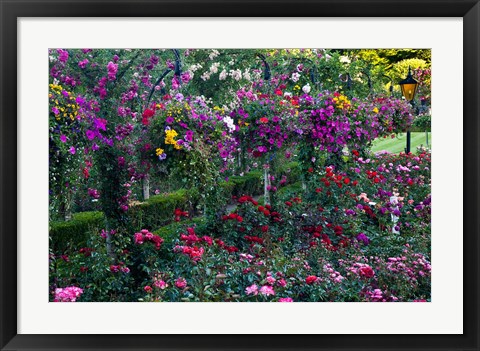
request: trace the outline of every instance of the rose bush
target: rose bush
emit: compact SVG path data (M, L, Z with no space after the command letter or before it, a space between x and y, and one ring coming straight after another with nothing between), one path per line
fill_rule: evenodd
M67 217L74 201L91 201L105 214L105 226L88 228L87 245L79 249L64 244L65 252L50 252L50 288L52 301L277 301L281 302L324 301L405 301L430 300L431 154L423 150L415 155L371 154L370 149L373 140L405 131L412 124L412 108L404 100L347 88L342 80L318 80L328 70L338 73L347 68L355 79L366 69L361 63L324 50L281 50L235 53L212 50L57 50L50 50L50 172L51 216ZM132 208L148 198L152 184L158 189L195 191L200 200L160 215L178 224L162 234L138 210L133 221ZM264 189L264 193L232 193L228 182L256 169L250 189ZM226 82L221 88L216 81Z

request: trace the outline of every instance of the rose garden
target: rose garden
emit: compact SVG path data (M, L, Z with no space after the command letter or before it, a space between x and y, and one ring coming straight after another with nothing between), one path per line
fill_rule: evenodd
M431 236L430 65L430 50L222 49L53 49L49 51L49 224L49 301L64 302L421 302L431 301ZM405 151L407 130L413 135L410 150ZM409 76L415 84L411 90Z

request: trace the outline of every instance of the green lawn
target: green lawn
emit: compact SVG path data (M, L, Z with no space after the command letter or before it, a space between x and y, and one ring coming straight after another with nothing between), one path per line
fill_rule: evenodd
M406 146L406 133L402 133L393 138L385 138L377 139L373 142L372 151L377 152L384 150L388 151L392 153L398 153L403 152ZM426 146L426 136L425 132L411 132L411 152L414 153L416 152L416 148L421 145ZM431 134L429 131L428 135L429 143L429 148L432 149Z

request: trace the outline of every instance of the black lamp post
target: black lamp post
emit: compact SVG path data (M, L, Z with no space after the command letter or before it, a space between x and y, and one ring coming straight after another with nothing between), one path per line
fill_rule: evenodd
M405 98L406 100L410 102L413 107L414 105L414 98L418 87L418 83L412 76L411 72L411 68L409 66L409 69L407 77L403 80L399 82L400 87L401 85L402 94ZM410 154L411 139L410 130L408 130L407 133L406 149L405 150L406 154Z

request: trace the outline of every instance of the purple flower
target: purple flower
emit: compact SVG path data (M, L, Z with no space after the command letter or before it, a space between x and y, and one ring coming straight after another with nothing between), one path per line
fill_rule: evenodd
M61 112L57 109L59 108L53 107L52 108L52 112L56 115L57 115Z
M184 95L180 93L178 93L175 95L175 99L180 102L182 102L184 99Z
M77 104L82 105L86 102L85 101L81 96L77 96L76 101Z
M62 134L60 137L60 141L63 143L65 143L67 141L67 137L66 136Z
M363 242L365 244L363 245L368 245L370 241L370 239L363 233L361 233L357 235L356 239L359 241Z
M118 68L118 64L116 64L110 61L107 66L108 74L108 80L110 80L111 81L116 79L116 75Z
M87 65L90 62L88 61L90 60L86 59L82 61L80 61L78 62L78 66L82 69L84 69Z
M76 151L75 147L72 146L69 150L69 151L73 156L76 152Z
M157 65L159 61L159 58L157 56L153 55L150 57L150 61L153 65Z
M190 81L191 77L189 72L185 72L181 74L181 79L184 84L186 84Z
M172 117L167 117L166 120L167 125L168 124L172 124L174 122L174 118Z
M177 80L177 76L174 76L172 79L172 85L171 85L173 90L178 90L180 87L180 83L178 79Z
M68 59L69 56L68 51L60 49L58 49L57 52L59 55L58 59L59 59L60 62L64 62L65 63Z
M106 130L106 125L107 121L105 119L95 118L94 123L95 128L101 130Z
M190 142L193 140L193 131L189 130L186 132L185 139L186 140Z
M86 133L86 137L87 135L88 140L93 140L95 137L95 132L91 130L87 130Z

